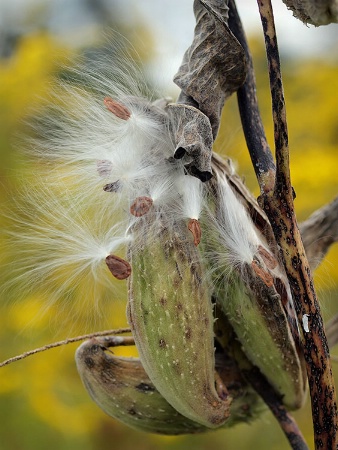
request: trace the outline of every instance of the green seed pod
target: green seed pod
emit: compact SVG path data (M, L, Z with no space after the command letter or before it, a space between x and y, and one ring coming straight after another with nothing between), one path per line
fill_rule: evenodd
M247 357L262 373L282 398L284 405L291 409L299 408L304 400L306 387L304 365L299 355L293 334L290 327L290 316L292 320L292 300L286 277L281 267L248 215L244 207L231 189L226 179L219 176L217 187L212 191L215 196L208 225L208 258L213 264L214 295L223 312L227 317L237 336ZM214 223L214 228L209 225Z
M121 421L126 425L141 431L167 435L174 435L206 432L211 429L180 415L163 397L156 389L143 368L139 358L116 357L108 348L123 345L129 345L130 338L115 336L101 338L95 338L85 342L79 347L76 353L76 359L77 367L83 383L91 397L100 408L110 416ZM216 356L216 367L223 384L229 385L229 392L233 399L230 409L230 417L222 427L230 427L240 422L249 422L258 416L265 407L257 395L247 384L241 374L235 361L228 355L228 349L221 349ZM220 342L225 343L231 353L238 342L234 342L226 336L227 330L223 328L216 330ZM239 348L237 352L241 353Z
M82 344L76 352L76 359L77 367L83 383L91 397L100 408L109 415L119 420L130 427L147 432L169 435L185 434L206 431L206 427L190 420L178 413L159 393L144 370L141 363L138 359L117 357L110 353L105 352L108 347L122 344L125 338L115 336L107 338L93 339Z
M185 221L166 221L160 213L153 212L147 214L134 224L132 231L134 238L129 250L129 258L132 268L129 286L128 318L143 367L158 390L169 403L182 415L207 427L218 427L225 422L229 415L230 400L226 391L221 388L217 392L215 386L215 373L213 315L210 292L199 251Z
M234 274L231 283L231 287L219 291L219 303L227 316L235 331L246 355L254 365L258 367L278 393L283 397L283 402L289 409L298 409L304 401L304 379L299 357L279 295L273 286L266 286L264 282L254 277L248 266L246 276L251 278L252 283L244 284L241 279Z

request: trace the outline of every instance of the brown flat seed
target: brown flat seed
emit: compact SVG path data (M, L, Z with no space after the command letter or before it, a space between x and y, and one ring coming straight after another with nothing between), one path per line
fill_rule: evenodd
M131 273L131 267L129 263L123 259L115 255L108 255L105 260L108 267L113 276L119 280L121 280L125 279L129 277Z
M108 160L98 160L97 163L97 168L98 174L102 177L109 176L111 172L112 168L112 163Z
M188 228L189 230L192 234L194 238L194 245L197 246L198 246L201 240L201 229L199 221L196 219L190 219L188 223Z
M103 188L104 191L107 192L120 192L122 189L122 184L119 179L117 181L110 183L106 184Z
M275 257L270 253L263 247L260 244L258 247L258 252L259 254L262 258L266 265L269 269L274 269L277 265L278 263Z
M273 279L272 275L259 266L257 262L254 259L251 264L252 267L257 276L264 282L266 286L271 287L273 286Z
M140 217L146 214L150 209L153 204L153 200L149 197L145 196L141 196L137 198L136 198L130 207L130 213L136 217Z
M104 103L108 110L114 114L116 116L123 120L127 120L130 118L131 114L130 112L125 106L109 97L105 97L104 99Z

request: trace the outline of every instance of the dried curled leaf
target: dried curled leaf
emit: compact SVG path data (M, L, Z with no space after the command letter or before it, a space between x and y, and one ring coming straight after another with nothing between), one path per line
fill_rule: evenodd
M174 78L174 82L182 89L184 95L177 101L180 102L187 97L192 100L191 104L195 106L209 118L214 138L216 137L219 126L220 116L225 99L238 89L245 82L246 72L246 62L243 49L228 27L228 8L223 0L212 0L206 1L194 0L194 11L196 19L196 24L193 42L185 54L182 64Z
M303 22L307 24L312 24L316 26L325 25L338 22L338 0L282 0L286 5L288 9L292 10L294 16Z
M186 158L185 165L189 173L203 181L207 181L212 177L211 164L212 145L218 131L221 112L226 98L236 91L244 82L246 75L246 61L243 49L228 27L228 8L223 0L211 0L207 2L203 0L194 0L194 10L196 21L195 33L192 44L185 53L182 64L174 78L174 82L182 89L176 105L169 105L168 110L175 149L175 158Z

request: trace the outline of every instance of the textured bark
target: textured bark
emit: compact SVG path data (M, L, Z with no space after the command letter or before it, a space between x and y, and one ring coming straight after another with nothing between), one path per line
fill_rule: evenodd
M265 40L268 62L273 114L276 160L276 169L275 184L273 189L264 191L259 200L270 221L288 277L299 321L302 325L305 314L308 319L309 329L304 329L301 337L304 356L306 363L311 399L314 430L315 449L335 449L337 445L337 425L338 419L336 397L329 352L319 305L317 299L310 267L305 252L295 214L293 201L294 194L290 179L288 137L285 104L282 83L278 50L272 8L270 0L258 0Z

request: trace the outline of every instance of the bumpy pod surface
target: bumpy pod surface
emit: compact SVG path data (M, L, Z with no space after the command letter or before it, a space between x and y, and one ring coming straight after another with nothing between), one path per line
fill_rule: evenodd
M125 345L126 340L131 339L118 336L95 338L85 342L79 347L76 353L76 359L77 367L83 383L93 400L104 412L127 425L142 431L168 435L174 435L206 432L211 429L180 415L164 398L158 391L146 373L139 359L120 357L113 354L109 349L116 346ZM233 399L230 409L231 415L222 427L230 427L240 422L248 422L258 416L263 409L262 404L257 395L247 384L243 378L234 360L226 353L222 349L216 357L216 367L222 383L229 386L229 391ZM232 346L232 342L225 338L226 346ZM222 329L222 338L224 342L224 333ZM220 330L216 333L220 335Z
M221 392L219 397L215 387L215 373L213 321L214 321L209 289L200 255L184 220L173 221L169 223L161 219L161 213L154 212L143 217L133 227L134 238L129 250L132 272L129 285L129 295L128 318L143 367L158 390L169 403L179 412L190 419L208 427L218 427L228 419L230 400L226 392Z
M219 302L235 331L246 355L253 364L258 367L278 393L282 396L284 405L291 409L298 409L304 401L304 382L301 365L285 313L282 307L279 295L273 286L269 287L255 279L254 289L250 284L244 284L239 278L233 281L231 287L227 286L219 291ZM253 279L254 274L250 273Z
M93 400L103 411L127 425L142 431L168 435L185 434L206 431L207 429L201 425L188 419L177 412L159 393L144 370L140 361L135 358L121 358L105 352L108 340L118 341L124 339L119 337L111 337L104 341L96 339L83 343L76 352L77 367L83 383Z
M247 357L262 373L282 398L284 405L291 409L297 409L302 405L306 392L304 365L299 355L289 322L289 317L292 312L292 299L284 271L251 220L242 204L232 190L226 180L219 178L217 188L212 192L217 192L211 212L210 222L214 227L209 226L208 252L212 267L214 283L214 296L235 332Z

